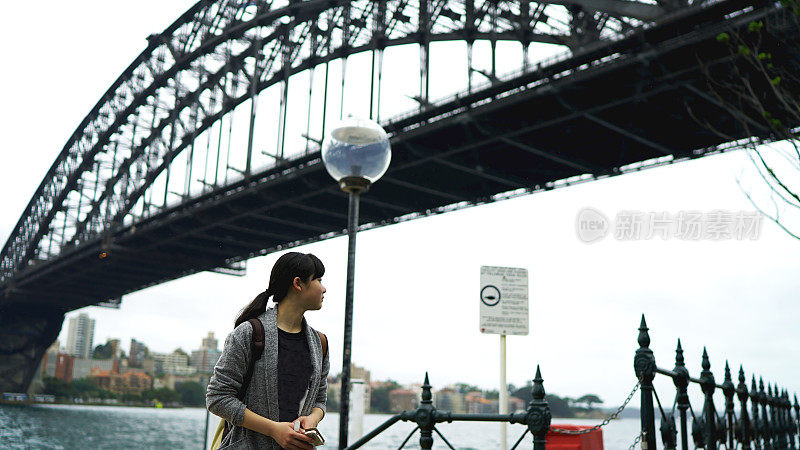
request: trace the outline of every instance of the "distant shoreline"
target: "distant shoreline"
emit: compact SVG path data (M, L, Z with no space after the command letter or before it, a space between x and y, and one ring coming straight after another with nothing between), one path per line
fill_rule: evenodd
M46 402L27 400L29 401L18 401L0 400L0 405L14 405L18 406L37 405L57 405L80 406L97 406L120 407L131 407L157 409L171 409L194 408L199 408L206 409L201 406L164 405L160 408L156 408L154 405L140 404L113 403L81 402L79 403L63 401Z

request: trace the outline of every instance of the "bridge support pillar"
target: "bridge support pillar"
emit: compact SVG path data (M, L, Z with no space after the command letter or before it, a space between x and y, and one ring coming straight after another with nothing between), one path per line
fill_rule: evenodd
M27 392L36 370L45 352L58 336L64 321L64 312L56 309L47 309L41 306L12 305L0 307L0 392Z

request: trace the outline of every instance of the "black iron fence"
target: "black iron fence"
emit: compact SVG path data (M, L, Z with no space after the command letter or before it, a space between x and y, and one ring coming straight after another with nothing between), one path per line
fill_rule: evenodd
M434 441L433 436L434 431L450 449L456 450L440 431L436 428L436 424L447 422L460 421L491 422L504 422L514 424L523 424L527 426L525 431L510 449L516 449L529 432L532 436L534 450L544 450L546 435L550 426L551 417L549 407L545 399L545 392L539 366L533 380L532 393L533 398L526 411L509 414L457 414L436 409L432 401L432 394L427 372L422 389L420 407L412 411L405 411L390 418L381 425L351 445L347 449L357 449L397 422L413 422L418 424L400 445L398 449L402 449L415 433L420 430L419 444L422 449L431 449Z
M604 426L619 416L638 389L641 389L641 432L632 438L631 450L640 443L643 450L657 450L656 416L655 405L659 409L662 449L677 450L679 434L681 450L689 450L689 433L694 449L716 450L721 446L728 450L800 450L800 406L795 393L793 406L786 389L780 389L776 384L767 384L766 391L762 378L757 385L754 374L749 391L743 368L739 368L738 385L734 386L729 367L726 361L723 384L716 384L707 352L703 349L700 378L691 377L686 367L680 340L676 349L675 367L671 370L659 368L649 347L650 339L644 316L642 316L638 338L639 347L635 352L634 367L638 381L625 401L613 414L596 426L581 430L568 430L551 427L551 413L545 398L543 381L538 365L531 389L532 399L526 411L509 414L457 414L437 409L433 404L431 388L427 373L422 387L421 402L417 409L396 414L346 449L358 449L397 422L413 422L417 425L400 445L401 450L419 430L419 446L423 449L432 449L435 432L450 449L456 450L435 425L457 421L522 423L527 427L510 449L516 449L530 432L533 450L544 450L547 433L577 434L588 433ZM653 385L656 374L671 377L677 390L672 409L665 410ZM689 399L689 387L692 383L698 385L704 396L704 405L697 415ZM718 388L725 398L724 410L721 416L715 405L713 395ZM688 426L689 416L692 420L690 433ZM740 402L736 409L734 397ZM679 417L676 425L676 408Z
M685 450L689 448L689 433L694 448L716 450L721 446L727 449L758 450L800 449L800 441L796 441L800 419L800 406L795 393L793 406L788 391L773 383L767 384L766 390L762 378L756 383L756 376L751 374L751 386L748 391L745 373L740 365L738 376L738 385L734 386L730 368L726 361L723 383L717 385L710 363L707 351L703 350L701 365L702 369L699 378L691 377L686 367L680 340L677 345L674 369L668 370L657 366L653 352L649 349L650 339L644 316L642 316L638 339L639 344L634 361L635 372L641 383L641 424L643 449L656 450L655 410L653 400L655 398L661 423L660 432L663 449L677 449L677 440L680 433L680 449ZM656 375L663 375L672 378L676 391L675 399L671 410L665 410L652 384ZM705 399L702 409L696 413L689 400L689 386L698 385ZM721 415L714 402L714 393L719 388L725 400ZM692 427L689 432L687 412L691 415ZM676 425L675 411L677 407L680 430ZM738 399L738 409L734 398Z

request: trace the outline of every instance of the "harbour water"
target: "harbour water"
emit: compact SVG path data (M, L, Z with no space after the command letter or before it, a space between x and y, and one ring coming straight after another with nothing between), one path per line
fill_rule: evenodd
M127 449L134 448L202 449L206 411L201 408L164 409L104 406L50 405L0 405L0 449ZM460 450L493 450L499 447L499 424L455 422L436 426L453 446ZM604 446L607 450L626 449L632 444L639 430L639 421L635 419L621 419L610 422L603 430ZM397 423L362 448L373 449L396 449L415 426L409 423ZM328 442L322 449L336 449L338 442L338 415L330 412L318 426ZM365 433L387 420L391 415L369 414L363 419ZM526 429L521 425L508 425L508 442L511 446ZM565 423L595 425L598 420L554 419L553 424ZM210 414L208 428L209 437L213 434L219 419ZM434 434L434 450L447 448L438 436ZM405 448L418 448L418 432L409 441ZM530 434L518 448L531 448Z

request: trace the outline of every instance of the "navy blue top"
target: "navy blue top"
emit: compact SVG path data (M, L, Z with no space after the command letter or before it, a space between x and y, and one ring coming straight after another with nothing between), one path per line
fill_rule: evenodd
M278 391L279 421L284 422L291 422L297 419L301 407L300 403L306 393L312 374L312 363L304 326L299 333L290 333L278 328Z

